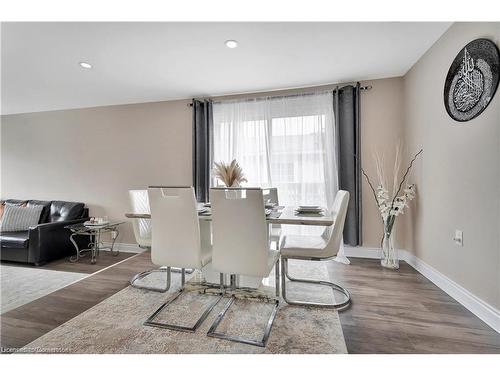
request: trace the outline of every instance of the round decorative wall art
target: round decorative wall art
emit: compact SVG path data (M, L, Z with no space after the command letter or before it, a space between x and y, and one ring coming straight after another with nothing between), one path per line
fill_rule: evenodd
M492 99L499 83L500 56L497 46L491 41L487 39L477 39L467 44L458 54L451 65L446 78L444 90L444 100L446 109L451 118L457 121L462 122L468 121L476 117L485 110Z

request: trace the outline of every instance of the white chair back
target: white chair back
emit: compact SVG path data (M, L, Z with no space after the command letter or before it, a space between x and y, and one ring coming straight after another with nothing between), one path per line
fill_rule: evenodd
M338 253L342 239L345 220L350 196L348 191L340 190L337 193L333 204L332 211L334 218L334 224L323 235L329 236L328 241L328 243L321 255L325 257L333 257Z
M151 208L152 234L152 240L151 259L156 265L165 266L200 269L202 265L202 255L200 243L200 231L195 194L193 187L154 187L148 189L149 200Z
M278 195L278 191L277 188L263 188L262 191L263 191L263 195L264 203L271 202L269 203L274 203L277 205L279 205Z
M269 250L267 228L263 197L261 188L230 188L212 188L210 192L212 212L213 249L212 262L213 268L218 272L222 273L261 277L267 277L269 272L268 262L269 258Z
M141 247L151 247L151 219L133 219L132 223L134 235L137 243ZM148 194L147 190L129 190L129 198L130 202L131 212L135 214L150 214L150 210Z

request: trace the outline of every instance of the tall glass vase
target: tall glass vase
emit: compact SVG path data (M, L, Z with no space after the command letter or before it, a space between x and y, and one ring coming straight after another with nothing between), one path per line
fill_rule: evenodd
M384 224L384 235L382 245L381 265L386 268L393 269L399 269L399 261L398 252L395 246L395 229L394 231L395 216L389 216Z

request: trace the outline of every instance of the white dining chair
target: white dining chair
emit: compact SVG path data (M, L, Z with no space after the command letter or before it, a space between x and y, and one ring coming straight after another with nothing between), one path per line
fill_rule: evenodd
M211 261L211 248L203 247L200 240L200 229L197 208L197 204L193 187L155 187L147 189L151 208L152 236L151 258L153 263L159 266L165 266L167 271L167 290L171 285L171 267L177 267L181 269L181 289L168 301L163 304L148 318L144 324L150 326L192 332L198 328L222 297L221 296L208 306L196 323L192 327L156 322L155 318L184 292L186 268L200 269Z
M281 224L268 224L269 232L269 240L276 250L279 250L282 232ZM263 188L263 198L265 203L270 203L276 205L274 206L279 206L278 192L278 188Z
M135 218L132 221L133 232L137 243L140 248L147 249L151 249L151 219ZM132 214L151 214L149 200L148 191L144 189L145 190L129 190L129 201ZM132 277L129 283L132 286L139 289L144 289L159 292L167 292L170 286L168 280L165 286L161 287L141 285L138 281L143 279L153 273L160 272L164 273L168 270L165 268L160 268L158 269L152 269L137 274Z
M132 225L135 238L137 243L140 248L147 249L151 248L151 223L150 219L137 218L132 220ZM147 190L129 190L129 200L131 209L131 213L138 214L150 214L150 208L148 194Z
M283 243L281 249L281 266L282 294L283 298L288 304L306 306L327 307L339 309L347 307L350 303L351 298L349 292L343 287L328 281L319 280L301 279L291 277L288 273L288 260L293 259L301 260L320 261L332 259L339 251L349 199L349 192L341 190L336 195L333 207L334 221L333 225L323 232L323 235L313 236L288 235L284 236ZM333 289L341 293L344 297L342 301L331 304L292 300L288 299L286 293L286 279L296 282L329 286Z
M266 217L262 192L261 188L212 188L210 192L212 207L213 253L212 265L214 270L220 273L220 289L224 292L224 275L229 273L232 293L230 299L209 329L208 336L264 347L266 345L279 304L279 251L269 249ZM265 331L262 340L250 340L235 336L231 336L216 332L217 328L235 300L236 275L241 275L255 277L268 277L274 265L276 276L276 298L272 302L274 306Z
M139 218L134 218L132 221L133 232L137 243L140 248L151 250L151 227L151 219ZM129 190L129 198L131 213L136 214L151 214L149 201L148 192L145 188L144 190ZM160 268L144 271L133 276L130 280L129 284L135 288L148 290L158 292L165 292L169 289L168 284L162 287L142 285L138 282L151 274L159 272L164 274L167 270L165 266ZM177 268L171 267L171 272L179 273L181 270ZM185 271L188 275L193 272L192 268Z

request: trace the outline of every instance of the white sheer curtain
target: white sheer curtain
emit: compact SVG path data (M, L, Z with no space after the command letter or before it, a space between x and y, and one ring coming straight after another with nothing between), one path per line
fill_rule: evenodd
M225 101L213 103L214 136L213 160L228 162L236 158L248 180L247 186L278 187L280 205L320 205L331 209L335 195L338 190L337 155L332 92L321 93ZM282 231L305 234L320 233L325 229L301 226L285 226Z

